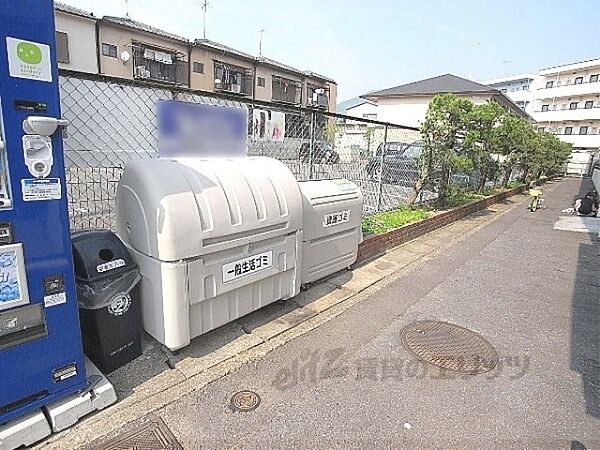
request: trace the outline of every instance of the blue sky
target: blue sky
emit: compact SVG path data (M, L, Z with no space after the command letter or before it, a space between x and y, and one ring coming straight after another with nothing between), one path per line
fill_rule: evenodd
M259 29L264 28L263 55L302 69L308 69L335 79L338 83L338 102L375 89L381 89L445 73L451 73L480 80L511 74L535 71L543 67L600 57L600 41L598 33L600 10L600 0L478 0L361 0L210 0L207 18L207 34L208 38L253 54L258 54ZM201 0L128 0L130 17L189 38L202 36ZM125 15L125 0L61 0L65 2L100 15Z

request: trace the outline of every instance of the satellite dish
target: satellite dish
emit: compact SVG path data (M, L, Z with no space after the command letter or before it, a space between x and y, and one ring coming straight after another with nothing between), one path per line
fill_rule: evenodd
M122 51L120 55L120 59L125 63L129 61L131 57L130 53L128 51L124 50L125 51Z

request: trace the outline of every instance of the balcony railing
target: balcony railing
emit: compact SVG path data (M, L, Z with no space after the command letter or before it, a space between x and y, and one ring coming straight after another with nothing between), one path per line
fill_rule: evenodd
M252 74L250 69L218 62L215 61L214 71L215 81L215 89L220 91L243 95L252 95Z
M158 49L140 44L133 44L133 75L135 79L143 79L178 84L189 85L189 63L178 58L177 53Z
M273 76L272 81L272 101L294 104L301 104L301 93L302 87L300 82L280 77Z
M577 111L586 110L591 110L600 109L600 106L595 106L595 105L591 107L583 107L585 106L574 108L569 108L569 107L562 109L563 108L551 109L539 109L532 111L535 113L557 112Z
M594 84L600 82L600 79L595 81L589 81L589 77L588 80L584 80L580 83L575 83L574 81L562 83L560 85L555 82L552 86L545 86L537 88L537 90L541 90L558 88L562 87L575 86L585 84Z

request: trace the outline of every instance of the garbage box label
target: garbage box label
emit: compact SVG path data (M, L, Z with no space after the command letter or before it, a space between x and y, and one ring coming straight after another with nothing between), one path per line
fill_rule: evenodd
M222 265L222 270L223 282L226 283L238 279L247 275L261 271L272 267L273 263L273 252L270 251L265 252Z
M337 225L343 223L349 222L350 218L350 210L341 211L324 215L323 220L323 227L327 227Z
M103 273L126 265L125 261L122 259L117 259L112 261L111 261L101 264L96 267L98 273Z

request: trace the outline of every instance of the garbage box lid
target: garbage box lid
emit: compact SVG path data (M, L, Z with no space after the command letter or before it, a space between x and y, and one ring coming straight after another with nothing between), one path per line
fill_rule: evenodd
M198 257L272 238L276 238L296 232L302 228L302 200L296 179L288 167L273 158L256 157L238 158L189 158L173 160L160 158L131 161L126 164L117 189L116 205L117 219L117 233L129 247L147 256L168 262Z
M88 284L120 277L138 267L125 246L115 234L109 230L90 230L72 234L72 244L76 282Z

